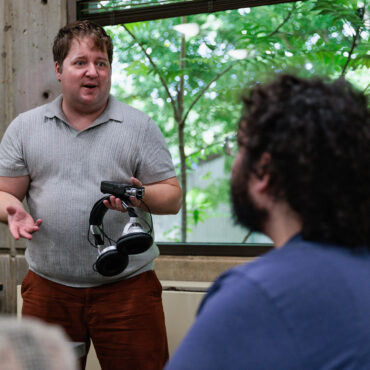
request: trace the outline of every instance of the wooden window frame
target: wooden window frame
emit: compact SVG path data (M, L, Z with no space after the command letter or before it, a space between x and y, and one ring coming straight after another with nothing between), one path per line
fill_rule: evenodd
M92 0L67 0L67 19L69 23L76 20L90 20L103 26L114 25L134 22L145 21L205 13L211 13L228 10L235 9L268 5L275 5L281 3L297 2L299 0L198 0L178 2L172 4L154 5L129 9L106 12L87 15L79 13L79 8L83 3L96 2Z

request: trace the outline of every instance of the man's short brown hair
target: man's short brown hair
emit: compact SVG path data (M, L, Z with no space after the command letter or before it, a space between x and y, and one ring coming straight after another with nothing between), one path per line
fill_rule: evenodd
M92 39L96 48L102 51L107 51L110 66L112 64L113 52L113 44L110 37L101 26L90 21L84 20L86 21L78 21L68 24L60 29L54 40L53 49L53 53L54 61L57 62L61 67L70 49L72 40L78 38L88 37Z

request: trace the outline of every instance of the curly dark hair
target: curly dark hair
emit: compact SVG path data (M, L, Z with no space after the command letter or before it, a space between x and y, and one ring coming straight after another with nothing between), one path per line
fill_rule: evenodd
M112 64L113 54L113 44L110 37L100 25L90 21L85 20L83 21L78 21L68 24L60 29L54 40L53 49L53 53L54 61L59 63L58 64L62 67L63 62L69 52L72 40L76 38L89 37L93 40L96 47L102 51L107 51L110 66Z
M365 95L355 90L348 82L341 78L333 82L321 78L303 79L290 75L280 75L270 84L255 86L248 97L243 98L244 108L239 124L239 135L246 152L243 174L254 173L258 175L256 165L262 154L266 152L271 155L271 163L263 170L270 175L271 195L276 199L285 201L300 215L303 225L302 235L305 239L336 243L350 247L361 245L370 245L370 133L369 110Z

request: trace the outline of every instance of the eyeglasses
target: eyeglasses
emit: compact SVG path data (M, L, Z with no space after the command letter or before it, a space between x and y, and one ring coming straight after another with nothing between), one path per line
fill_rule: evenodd
M230 156L235 157L238 151L238 147L237 138L236 134L232 134L225 137L223 147L225 154Z

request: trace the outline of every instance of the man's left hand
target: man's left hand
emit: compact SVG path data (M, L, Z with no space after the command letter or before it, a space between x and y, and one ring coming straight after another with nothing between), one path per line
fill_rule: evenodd
M127 212L127 210L122 204L122 200L112 195L112 196L109 197L109 202L108 200L104 200L103 202L105 206L109 209L118 211L123 212ZM127 201L123 200L124 202L130 206L135 207L139 207L141 204L141 200L140 200L133 196L130 196L129 200L129 204ZM132 177L131 177L130 181L133 186L139 186L139 187L143 186L142 182L136 178Z

